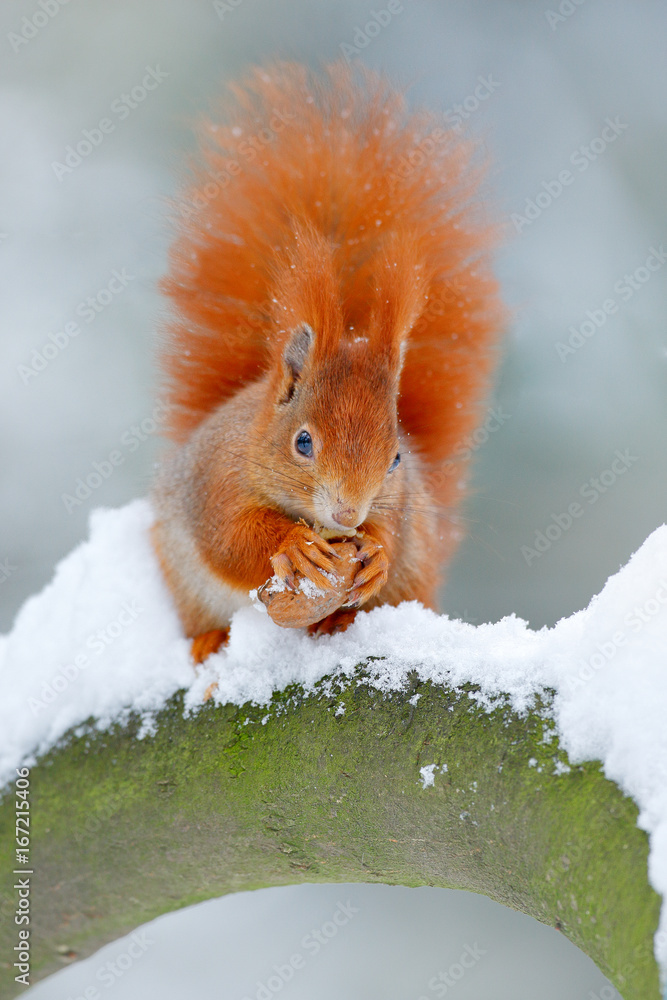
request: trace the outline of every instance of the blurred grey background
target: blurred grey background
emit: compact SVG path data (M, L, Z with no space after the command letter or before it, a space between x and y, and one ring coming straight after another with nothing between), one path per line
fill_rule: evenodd
M477 895L460 891L373 885L346 884L293 886L234 895L200 904L174 916L163 917L27 991L30 1000L154 1000L191 1000L273 1000L277 995L288 1000L431 1000L454 997L458 1000L617 1000L619 994L565 937L526 916Z
M341 56L341 45L357 46L359 59L393 74L408 87L411 103L469 113L468 126L486 144L494 165L491 181L497 213L508 228L497 266L513 316L491 406L504 417L477 447L473 495L465 511L469 534L451 570L442 609L477 624L514 612L538 628L582 608L664 518L667 262L661 260L667 228L664 176L667 147L667 8L658 0L405 0L378 33L364 29L387 4L368 0L69 0L4 0L0 13L0 308L2 312L0 539L0 629L8 629L22 601L50 580L54 564L86 535L88 514L95 505L116 506L146 492L160 445L151 414L160 395L152 357L165 306L156 292L170 238L166 199L176 191L184 154L192 147L191 122L248 64L279 55L316 64ZM317 996L429 996L424 977L437 959L418 952L426 936L406 958L415 974L399 989L390 973L355 991L320 976ZM123 461L85 500L68 510L62 498L116 449ZM579 990L557 989L559 970L544 971L539 996L587 996L585 959L556 951L550 962L561 970L580 958ZM79 164L62 171L66 151L107 116L115 125ZM538 996L534 988L522 993L522 973L508 991L461 982L455 995L495 1000ZM387 935L407 904L401 902L376 907ZM139 102L122 97L140 84L150 67L159 83ZM481 101L474 98L480 77L493 81L492 93ZM257 928L274 917L256 895ZM298 921L299 893L291 889L285 905ZM233 901L221 901L219 914L224 929ZM566 511L577 502L582 513L568 524ZM479 919L486 928L491 911L482 900ZM266 964L258 943L256 979ZM214 995L201 978L199 995ZM217 996L233 996L219 982Z

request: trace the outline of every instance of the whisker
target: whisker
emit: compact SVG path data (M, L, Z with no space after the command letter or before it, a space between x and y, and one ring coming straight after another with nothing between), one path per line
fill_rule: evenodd
M300 480L277 468L249 457L245 454L241 452L231 452L230 454L255 467L269 472L280 481L286 484L289 484L301 491L309 492L311 489Z
M402 515L401 519L406 521L409 515L416 515L425 518L430 517L434 517L449 521L451 523L456 523L461 519L461 515L457 512L453 512L443 508L425 508L407 504L399 505L394 505L373 503L369 509L378 513L386 512Z
M312 481L319 488L323 487L321 480L315 475L314 470L309 469L300 465L289 453L280 452L283 456L293 467L299 471L300 475L304 476Z

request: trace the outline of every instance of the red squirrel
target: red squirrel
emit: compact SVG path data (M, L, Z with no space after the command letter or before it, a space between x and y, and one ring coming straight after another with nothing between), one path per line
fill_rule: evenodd
M464 493L465 465L461 443L476 426L494 362L504 314L489 258L497 233L481 213L475 145L430 111L409 111L404 98L382 75L338 62L319 75L298 64L280 63L251 71L212 121L203 123L191 185L176 206L180 219L168 276L162 284L175 309L161 360L168 384L173 448L164 461L154 489L154 546L197 663L225 642L232 613L251 602L249 593L273 576L293 587L296 572L326 589L337 552L319 531L355 536L359 563L345 604L310 630L319 634L345 629L358 610L415 599L434 609L443 569L461 535L455 514Z

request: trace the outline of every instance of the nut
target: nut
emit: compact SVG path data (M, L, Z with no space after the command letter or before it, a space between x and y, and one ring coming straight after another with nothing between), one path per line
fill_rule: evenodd
M258 589L257 597L266 608L272 620L282 627L291 628L303 628L320 621L338 609L344 603L357 571L357 546L351 541L331 541L332 546L336 549L340 556L335 565L335 572L327 574L332 578L330 588L323 590L319 588L300 573L296 573L296 590L290 590L274 576Z

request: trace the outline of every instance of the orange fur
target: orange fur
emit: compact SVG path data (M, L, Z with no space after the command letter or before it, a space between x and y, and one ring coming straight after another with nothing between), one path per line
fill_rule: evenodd
M204 662L211 654L217 652L220 648L226 644L229 638L229 628L212 630L198 635L193 640L191 646L191 654L193 661L197 664Z
M476 200L483 171L476 161L474 144L448 129L434 112L409 112L404 99L378 74L337 63L320 78L300 65L280 63L252 72L200 132L200 151L189 188L175 205L180 231L172 250L170 274L162 283L176 311L162 359L172 407L170 434L177 443L196 440L198 427L212 427L195 460L198 494L181 502L206 570L237 590L257 585L271 574L271 562L300 515L313 520L313 508L294 489L316 492L288 448L294 428L279 405L292 385L286 358L301 323L315 331L305 370L302 406L321 433L324 480L342 483L337 503L361 508L371 494L376 497L364 529L370 539L384 539L383 553L393 568L380 590L379 562L358 577L365 605L414 597L433 605L439 565L455 547L455 532L436 529L423 512L430 506L453 511L461 498L461 463L456 448L475 427L495 358L495 346L504 315L489 260L495 234ZM415 467L395 495L382 485L398 429ZM186 629L204 630L226 625L189 594L179 602ZM157 526L155 540L169 579L176 565ZM223 426L236 428L225 448L210 445L211 434L219 441ZM454 462L455 474L441 472L446 458ZM244 420L252 454L245 456Z
M307 289L318 313L328 323L334 314L346 327L364 331L377 301L389 295L393 308L405 308L413 269L427 264L430 274L427 300L422 301L422 318L413 331L402 379L400 421L431 461L440 461L476 422L475 406L486 387L502 312L487 257L495 232L480 220L473 200L481 178L472 143L447 130L434 112L409 113L403 97L370 71L354 71L339 63L328 70L330 87L299 65L280 65L253 71L245 83L232 88L235 100L220 109L220 122L200 127L201 159L194 167L194 187L174 206L182 218L181 233L171 253L172 274L163 284L178 313L164 361L174 408L173 437L181 441L209 411L267 368L283 334L275 322L274 279L296 261L313 275ZM340 288L325 270L316 240L300 248L294 245L295 226L308 227L332 241ZM420 157L419 144L429 137L436 150ZM283 307L297 311L286 287ZM228 173L230 162L242 167L238 176ZM255 146L241 146L253 137Z

